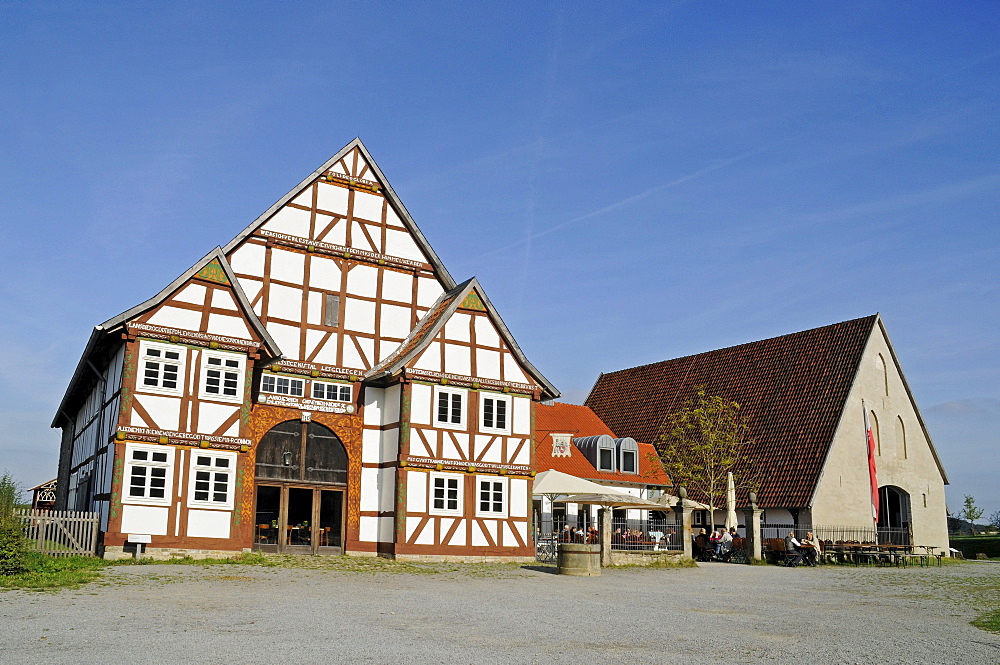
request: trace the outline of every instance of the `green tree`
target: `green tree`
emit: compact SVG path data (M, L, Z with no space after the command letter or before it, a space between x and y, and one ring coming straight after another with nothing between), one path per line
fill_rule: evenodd
M669 416L658 441L657 450L674 484L685 487L695 499L707 503L713 510L724 506L728 472L732 472L738 490L745 489L756 490L760 484L759 469L749 453L753 442L749 435L749 427L740 413L740 406L737 402L706 394L705 387L698 387L694 397L686 401L681 410Z
M965 495L964 498L963 507L959 514L964 519L970 523L970 527L973 535L975 535L975 522L982 517L984 513L983 509L979 508L975 505L975 498L969 495Z
M24 568L25 545L20 520L14 511L21 504L21 491L18 485L6 472L0 478L0 575L7 575L21 572Z
M989 519L989 524L995 529L1000 530L1000 510L992 514Z

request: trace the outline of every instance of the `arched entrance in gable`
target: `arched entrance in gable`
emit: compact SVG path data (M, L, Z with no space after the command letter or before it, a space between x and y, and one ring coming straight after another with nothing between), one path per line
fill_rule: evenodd
M887 485L879 488L879 515L878 519L879 543L887 542L899 545L911 545L910 528L910 496L905 490L896 486Z
M344 445L333 431L320 423L289 420L272 427L257 444L255 475L255 521L254 548L261 551L290 553L339 554L343 551L348 458Z

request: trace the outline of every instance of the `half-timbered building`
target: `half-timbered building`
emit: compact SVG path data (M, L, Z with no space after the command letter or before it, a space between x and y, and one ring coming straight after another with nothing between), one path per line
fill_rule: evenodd
M531 556L531 479L534 474L534 411L539 400L555 398L557 391L525 357L477 280L455 283L361 142L356 139L306 178L225 246L216 248L151 299L95 327L52 424L63 431L59 471L59 506L100 511L103 549L110 558L134 546L155 554L231 552L249 550L313 553L361 553L409 557Z

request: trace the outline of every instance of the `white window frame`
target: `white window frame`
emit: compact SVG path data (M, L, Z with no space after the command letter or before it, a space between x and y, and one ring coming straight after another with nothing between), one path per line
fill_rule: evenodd
M266 373L262 375L260 392L268 394L272 394L285 395L293 397L306 397L305 388L305 379L294 377L283 376L275 374ZM276 385L274 390L270 390L265 387L265 381L272 378L276 383L280 380L287 381L289 390L286 392L281 392ZM291 392L291 388L294 382L300 385L300 394L296 395Z
M434 515L463 515L464 486L464 481L465 477L463 474L443 473L431 473L429 480L428 507L428 513ZM455 483L457 491L456 508L448 508L447 505L448 498L446 493L443 499L446 503L444 508L437 508L434 504L436 498L435 494L436 490L435 484L437 480L445 483L444 492L448 491L447 482L452 481Z
M485 433L507 435L511 434L512 402L511 396L497 393L483 392L479 392L479 431ZM505 422L504 427L489 426L485 425L487 400L493 401L494 407L494 411L493 415L495 424L496 412L496 404L501 403L505 404Z
M612 447L604 447L598 446L595 448L596 454L596 467L598 471L603 472L616 473L616 468L615 464L616 450ZM608 452L610 459L610 465L606 466L602 463L602 453Z
M237 459L237 454L233 452L210 451L193 448L190 452L188 491L188 497L187 506L193 508L204 508L230 511L234 509L234 502ZM218 475L224 475L226 487L224 502L216 501L213 496L216 492L215 484L219 482ZM207 479L209 496L208 500L196 498L198 492L206 490L198 487L199 483L207 482L204 478L199 478L199 473L205 473L214 474ZM228 467L219 467L216 460L228 460ZM210 462L207 466L199 458L208 458Z
M476 516L486 518L507 518L509 509L509 490L508 479L498 476L476 476L475 496ZM491 483L488 490L491 495L488 500L490 506L485 511L482 506L484 483ZM501 509L495 511L495 494L499 486Z
M463 430L467 428L468 398L468 393L467 389L435 386L434 397L432 404L432 421L435 427ZM446 421L439 421L439 401L441 395L448 395L449 403L449 419ZM459 423L452 422L454 406L453 396L459 396L460 400L460 414Z
M625 474L632 474L639 475L639 455L637 450L626 450L622 449L619 462L619 472ZM631 455L633 459L633 470L631 471L625 470L625 459L627 455Z
M169 506L174 498L173 477L174 469L175 451L174 447L148 444L128 443L126 445L122 495L122 504L157 505ZM163 469L164 497L150 497L149 492L151 488L150 478L154 469ZM143 486L146 496L137 497L131 495L133 472L138 466L147 469L144 473L139 475L145 477L146 481ZM147 459L143 460L137 460L133 457L135 452L146 453ZM164 456L164 460L153 460L154 454L158 457Z
M182 395L184 391L186 362L188 351L187 347L172 344L151 342L141 339L136 384L136 391L170 395ZM158 384L162 384L163 378L163 371L162 367L164 363L177 365L176 387L172 388L159 386L151 386L145 384L147 362L154 362L159 364L160 368L156 370ZM178 354L176 362L172 360L166 361L163 355L159 356L148 355L150 350L155 350L162 354L169 352L174 352Z
M310 390L310 397L313 399L318 399L322 400L349 403L353 401L353 388L352 384L334 382L318 381L313 380ZM315 386L334 386L339 396L335 398L315 395ZM347 398L342 397L345 393L346 388ZM324 387L324 392L329 389Z
M244 402L245 374L246 356L241 354L222 351L208 350L202 350L200 364L201 369L199 397L206 400L240 403ZM220 366L210 363L210 359L219 359L224 363L228 361L236 361L238 365L234 368L221 366L223 371L228 372L233 370L236 375L236 395L215 394L208 391L209 370L219 370ZM224 383L220 388L224 389Z

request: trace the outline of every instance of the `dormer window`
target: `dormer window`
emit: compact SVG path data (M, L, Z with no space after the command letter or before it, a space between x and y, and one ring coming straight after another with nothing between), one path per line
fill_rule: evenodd
M615 440L618 456L618 468L621 473L635 474L639 474L638 463L638 445L634 439L627 437Z
M617 453L615 440L607 435L599 435L573 439L575 445L594 466L597 471L614 473L617 467L616 458Z

